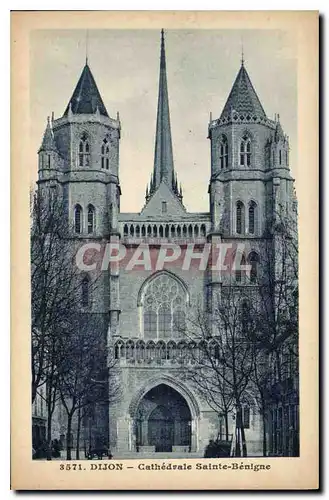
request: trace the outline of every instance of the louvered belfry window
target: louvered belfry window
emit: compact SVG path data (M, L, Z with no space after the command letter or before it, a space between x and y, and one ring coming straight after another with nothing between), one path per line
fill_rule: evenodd
M228 142L226 136L223 135L220 144L220 167L221 169L229 167L228 166Z
M240 201L239 200L236 204L236 233L240 234L244 234L244 226L245 228L244 219L245 215L244 204Z
M104 169L109 170L110 156L110 152L109 143L107 139L108 138L105 138L102 144L101 149L101 168Z
M88 208L88 219L87 223L88 234L93 233L95 229L95 209L93 205L89 205Z
M83 134L79 142L79 149L78 153L79 161L79 166L81 167L86 166L90 166L90 146L88 140L87 134Z
M248 136L244 136L241 141L240 144L240 165L243 166L251 166L251 141L249 137Z
M74 223L75 233L80 234L82 231L82 208L79 204L75 206L74 215Z
M249 224L248 230L249 234L255 234L256 230L256 223L257 207L255 202L253 201L251 201L249 205L248 214L249 222L248 226Z

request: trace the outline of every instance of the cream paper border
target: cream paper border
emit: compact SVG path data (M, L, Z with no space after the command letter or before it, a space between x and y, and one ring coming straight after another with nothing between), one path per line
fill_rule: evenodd
M226 11L188 12L154 11L150 12L98 11L32 11L28 12L12 12L11 17L11 145L12 170L11 183L11 451L11 488L20 490L47 489L181 490L252 489L314 489L318 487L319 464L318 421L318 230L318 73L318 11ZM270 471L233 470L149 471L140 471L136 468L139 462L163 464L163 460L121 461L125 471L60 471L60 461L31 461L30 351L29 228L29 198L30 170L23 159L30 150L29 137L30 124L29 87L30 70L29 35L32 29L63 29L101 29L162 29L281 29L294 34L298 47L298 163L295 167L296 187L299 205L300 253L300 379L301 395L300 399L301 457L295 458L245 459L244 463L271 464ZM194 464L204 459L165 460L165 462ZM82 467L89 468L89 462L81 460ZM217 458L204 463L219 463ZM127 465L135 465L134 469L126 469Z

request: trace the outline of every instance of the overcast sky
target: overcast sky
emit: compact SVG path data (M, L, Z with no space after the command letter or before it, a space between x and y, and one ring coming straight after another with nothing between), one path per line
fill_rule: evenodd
M182 184L185 207L191 211L208 211L208 197L207 192L210 173L210 145L207 136L209 112L213 112L213 119L219 117L240 66L242 42L244 48L245 66L268 117L273 119L275 113L279 113L283 129L290 139L292 176L297 159L296 148L297 116L296 45L291 35L283 31L265 30L167 30L165 34L168 84L175 169ZM144 204L145 188L153 168L154 144L159 72L160 32L152 30L91 30L88 35L88 62L110 117L116 117L116 111L120 112L122 131L120 147L120 181L122 190L121 211L139 212ZM53 110L56 118L62 116L83 68L86 55L86 30L37 30L31 34L31 150L36 153L28 159L33 181L37 179L37 153L45 127L47 117Z

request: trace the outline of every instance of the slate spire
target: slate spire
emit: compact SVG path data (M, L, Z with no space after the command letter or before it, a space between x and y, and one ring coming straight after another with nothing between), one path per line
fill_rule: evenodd
M94 78L88 64L88 60L86 56L86 62L78 82L64 113L66 117L71 109L73 114L95 114L98 107L98 109L100 114L104 116L108 117L108 114L98 89Z
M158 101L157 116L156 134L155 143L154 168L154 189L157 189L161 181L166 182L171 188L174 169L170 120L169 104L166 71L166 62L165 49L164 32L162 29L161 34L160 68Z
M48 115L47 120L47 124L43 137L42 143L40 147L38 152L45 151L57 151L57 149L52 129L50 125L50 120Z
M265 118L266 116L265 112L260 101L252 84L245 66L245 61L242 54L241 66L236 78L221 115L221 118L230 115L232 110L247 115L261 117Z

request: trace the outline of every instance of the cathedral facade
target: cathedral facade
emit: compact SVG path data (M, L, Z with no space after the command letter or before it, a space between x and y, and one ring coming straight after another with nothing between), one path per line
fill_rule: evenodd
M72 226L74 244L105 242L123 245L128 253L147 245L151 254L151 266L118 266L102 273L98 288L91 296L82 295L82 315L98 314L103 320L108 352L103 354L114 358L122 392L120 399L101 411L92 424L85 424L85 437L91 441L96 434L108 444L115 457L126 457L159 453L175 456L202 456L210 439L216 439L222 428L221 416L212 409L198 389L183 375L186 358L186 340L182 334L187 321L199 309L211 310L211 305L231 277L221 276L219 272L190 265L185 268L165 254L166 265L161 267L154 264L152 251L157 257L163 246L176 245L190 255L190 263L206 244L242 244L254 276L260 264L268 222L279 210L291 211L293 203L293 180L290 174L288 137L283 132L278 115L274 120L268 118L252 84L243 59L221 115L209 120L208 132L211 154L209 189L209 211L205 213L187 212L175 169L171 134L164 35L162 31L161 38L159 87L154 164L143 207L139 213L125 213L120 210L120 172L119 151L121 124L119 117L109 116L87 61L76 87L62 117L49 119L39 154L39 188L48 189L55 185L62 198L68 223ZM249 455L261 454L262 432L261 418L255 404L249 403L244 420ZM252 294L254 282L243 283L236 274L236 287L248 286ZM60 422L53 427L59 438L63 431Z

